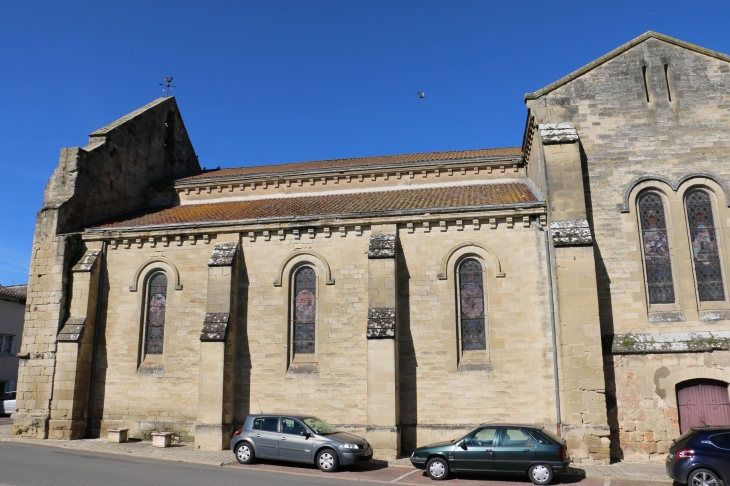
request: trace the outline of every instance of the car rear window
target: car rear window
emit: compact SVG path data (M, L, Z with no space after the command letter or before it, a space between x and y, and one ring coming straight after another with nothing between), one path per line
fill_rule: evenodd
M679 436L675 441L675 445L682 445L686 444L690 442L697 436L697 432L693 430L690 430Z
M534 439L534 440L543 445L549 445L553 444L553 441L548 438L540 432L534 430L530 430L529 433Z
M544 429L539 432L550 439L551 439L557 444L564 444L565 442L564 440L554 433L548 430Z
M267 417L265 418L258 418L254 420L253 426L253 430L257 430L273 432L278 432L278 418L274 417Z

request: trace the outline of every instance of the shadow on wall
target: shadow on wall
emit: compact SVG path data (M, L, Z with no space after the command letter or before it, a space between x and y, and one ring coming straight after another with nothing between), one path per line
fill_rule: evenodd
M241 426L252 409L258 410L258 406L252 407L250 402L251 398L250 388L251 378L251 365L249 341L247 330L247 309L249 282L245 260L243 252L239 252L238 257L239 264L238 275L238 289L236 306L236 350L234 386L234 410L233 423L235 429Z
M409 290L410 274L403 253L400 241L398 241L397 256L398 302L398 341L399 365L398 369L399 393L399 420L401 435L401 443L400 452L401 456L408 456L417 446L417 430L418 418L417 395L417 363L410 326Z
M99 313L99 321L95 324L98 335L98 346L94 373L93 396L90 405L90 419L87 423L87 437L92 438L99 438L104 413L106 380L108 364L107 341L105 332L106 328L110 283L109 285L108 271L103 272L103 279L100 283L100 290L101 298L99 304L102 307ZM100 263L106 266L106 260L98 263Z
M604 379L605 383L607 421L610 429L610 462L617 462L623 460L624 455L620 444L614 361L611 346L614 330L611 294L611 283L600 248L595 238L595 230L593 230L594 241L593 246L595 258L595 265L602 346ZM590 184L590 179L587 162L587 158L582 144L580 144L581 163L587 219L590 227L594 229L592 198Z

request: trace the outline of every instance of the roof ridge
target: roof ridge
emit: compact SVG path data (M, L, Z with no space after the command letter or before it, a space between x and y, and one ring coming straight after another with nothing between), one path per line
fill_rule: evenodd
M609 61L630 49L638 45L651 38L653 38L699 53L725 61L730 63L730 56L713 50L707 49L698 45L694 44L650 30L578 69L539 90L524 95L524 101L538 98L556 89L581 76L587 72Z

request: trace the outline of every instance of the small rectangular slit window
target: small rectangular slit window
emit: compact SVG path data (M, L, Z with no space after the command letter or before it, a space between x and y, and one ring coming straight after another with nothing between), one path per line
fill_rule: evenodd
M646 100L648 103L650 100L649 92L648 88L647 71L647 66L642 66L642 70L644 86L645 90Z
M671 91L668 76L668 64L664 64L664 71L666 84L667 88L668 99L671 103L672 100Z

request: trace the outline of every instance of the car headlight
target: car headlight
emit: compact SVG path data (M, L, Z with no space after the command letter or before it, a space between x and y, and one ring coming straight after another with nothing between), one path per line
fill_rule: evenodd
M338 447L345 449L360 449L360 446L356 444L343 444Z

